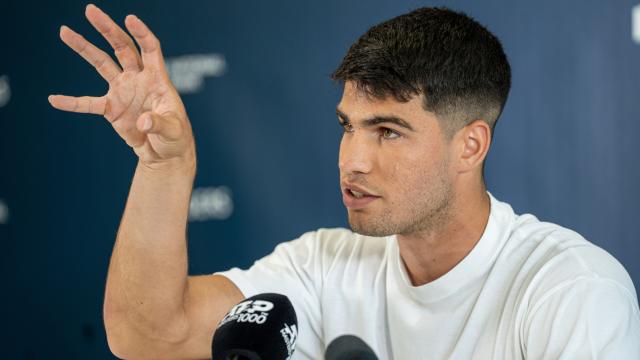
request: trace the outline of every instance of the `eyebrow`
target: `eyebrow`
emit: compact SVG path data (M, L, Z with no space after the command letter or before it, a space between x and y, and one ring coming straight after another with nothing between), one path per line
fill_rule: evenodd
M411 131L415 131L411 125L406 121L398 117L392 116L377 116L363 120L363 124L367 127L371 127L377 125L387 123L391 123ZM348 123L351 122L346 114L345 114L340 110L336 108L336 113L339 118Z

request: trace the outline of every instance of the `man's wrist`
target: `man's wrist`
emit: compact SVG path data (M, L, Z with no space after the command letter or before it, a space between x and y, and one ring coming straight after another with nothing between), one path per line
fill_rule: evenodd
M148 175L168 177L183 176L193 179L195 176L197 164L195 154L178 157L162 161L146 162L138 161L138 169L142 172Z

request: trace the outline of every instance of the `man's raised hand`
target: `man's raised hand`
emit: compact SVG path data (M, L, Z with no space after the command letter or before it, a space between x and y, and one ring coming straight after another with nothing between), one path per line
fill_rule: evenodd
M195 148L190 124L180 97L170 81L165 67L159 41L143 22L134 15L128 15L125 20L125 25L142 51L139 52L130 36L105 13L94 5L90 4L86 8L85 14L90 23L98 30L114 49L119 65L106 53L66 26L60 28L60 39L91 64L110 86L107 94L99 97L55 95L49 96L49 101L53 107L65 111L103 115L112 125L116 131L136 153L143 164L151 166L175 160L195 163Z

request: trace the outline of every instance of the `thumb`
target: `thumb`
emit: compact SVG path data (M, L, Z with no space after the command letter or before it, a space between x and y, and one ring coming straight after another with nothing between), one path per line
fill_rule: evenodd
M146 112L139 116L136 122L136 125L139 131L149 134L155 134L168 141L174 141L179 139L183 132L181 123L177 117L171 113L167 113L162 115L152 112Z

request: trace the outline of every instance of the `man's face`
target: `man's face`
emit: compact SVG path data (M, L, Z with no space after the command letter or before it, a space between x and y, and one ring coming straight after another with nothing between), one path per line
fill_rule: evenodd
M423 96L413 98L404 104L391 97L381 100L370 98L356 88L352 82L346 82L342 99L338 105L338 116L345 130L340 146L339 165L343 200L347 208L350 226L357 233L373 236L385 236L393 234L408 234L431 229L446 217L453 196L452 179L449 167L449 143L443 135L436 116L422 108Z

